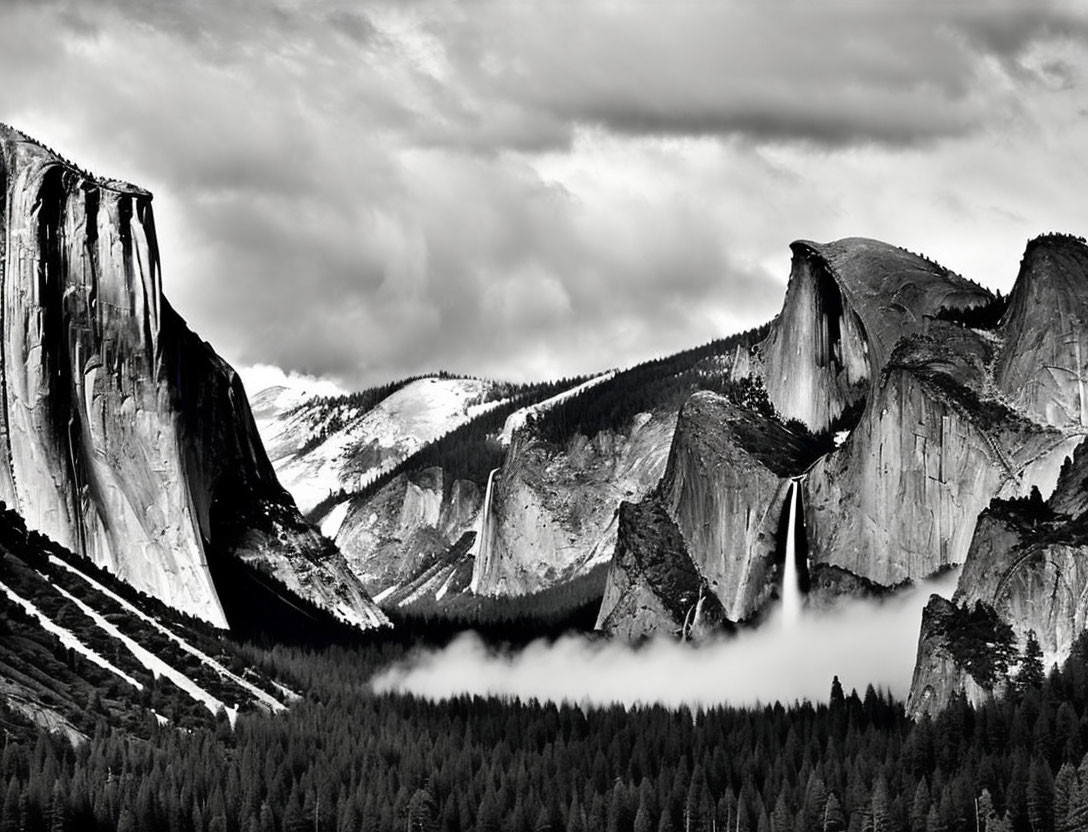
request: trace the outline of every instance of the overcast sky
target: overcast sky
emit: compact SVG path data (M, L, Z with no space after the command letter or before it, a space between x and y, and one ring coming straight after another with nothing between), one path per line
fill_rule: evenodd
M99 174L131 180L154 191L166 293L192 326L236 366L262 364L331 377L352 388L436 368L524 380L631 364L761 323L781 306L792 239L873 236L923 252L988 286L1009 290L1026 239L1049 229L1088 234L1088 15L1057 4L870 2L606 2L602 0L462 0L458 2L269 2L265 0L66 2L0 0L0 117Z

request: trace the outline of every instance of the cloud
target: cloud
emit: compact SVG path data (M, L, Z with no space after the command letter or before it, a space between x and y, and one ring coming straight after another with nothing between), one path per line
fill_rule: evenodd
M431 699L443 699L465 694L576 703L592 706L652 704L688 708L796 701L825 701L836 674L847 690L874 685L904 699L909 690L923 606L933 592L949 597L959 576L951 573L881 602L847 599L829 611L806 611L795 628L786 629L776 611L760 628L697 645L661 639L636 648L607 640L568 635L554 642L538 641L520 650L496 650L473 634L461 635L443 650L421 650L375 674L370 684L377 693L407 693Z
M987 283L1003 262L1012 268L1026 236L1053 227L1084 232L1088 218L1065 194L1088 186L1082 164L1085 50L1082 16L1060 6L881 4L648 4L621 2L448 3L231 2L194 4L124 0L87 5L60 1L0 4L0 116L99 173L138 182L154 191L166 291L180 312L231 361L333 376L352 387L435 369L526 379L625 365L758 324L778 311L791 239L871 234L927 251Z

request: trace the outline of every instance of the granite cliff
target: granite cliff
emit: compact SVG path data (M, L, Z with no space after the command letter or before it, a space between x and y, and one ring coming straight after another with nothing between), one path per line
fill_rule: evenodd
M1030 313L1036 324L1023 323L1029 289L1041 297L1054 292L1037 275L1043 262L1060 275L1063 287L1074 283L1081 253L1062 239L1057 255L1033 242L1003 324L997 331L969 329L963 321L998 302L990 293L926 259L876 241L856 238L825 244L794 242L792 272L783 309L763 341L733 358L733 378L761 378L771 407L738 420L735 409L708 407L702 393L688 403L676 433L665 478L653 498L676 525L683 553L713 590L730 621L752 620L776 594L775 547L782 547L780 521L790 478L801 481L801 529L811 604L832 605L840 595L883 594L965 562L978 515L993 498L1025 498L1033 487L1053 491L1061 463L1083 439L1083 432L1066 407L1051 421L1046 400L1009 395L1031 387L1005 369L1032 365L1011 357L1035 339L1036 360L1064 368L1050 398L1075 403L1078 341L1065 331L1039 339L1039 310ZM602 608L600 623L616 633L648 629L619 622L615 591ZM620 540L614 565L617 586L640 586L636 575L619 558L634 545ZM1057 301L1064 321L1078 321L1079 300ZM772 448L753 465L752 446ZM737 423L749 425L745 436L736 433ZM690 437L713 437L701 445Z
M28 525L173 607L221 626L245 623L247 596L257 586L269 598L296 594L350 624L367 628L385 623L340 555L301 519L290 497L280 486L259 440L242 385L233 370L190 330L164 299L150 193L130 185L91 177L13 129L0 126L0 264L0 499L24 516Z
M1088 592L1088 486L1088 450L1078 444L1083 437L1082 392L1084 333L1079 323L1088 313L1088 248L1081 239L1051 234L1029 242L1016 283L998 330L1000 349L995 362L995 383L1010 404L1065 438L1061 453L1052 454L1047 467L1054 471L1054 457L1065 460L1052 493L1043 484L1038 492L1011 499L994 499L979 516L952 605L931 603L924 616L909 707L914 714L935 711L960 691L980 700L1005 684L1012 671L987 676L966 660L970 640L950 633L943 622L979 607L992 611L996 624L1010 629L1014 648L1022 647L1030 630L1035 632L1048 664L1066 659L1077 634L1084 629Z
M597 627L625 638L639 638L664 629L696 635L726 621L737 622L751 620L778 591L784 558L783 514L791 476L804 470L809 450L801 437L764 415L710 391L693 394L681 410L664 474L657 489L638 505L624 504L619 535ZM638 525L643 519L653 528L639 529ZM701 628L691 633L691 617Z
M521 595L537 591L582 574L613 556L619 520L618 508L622 500L640 498L656 484L664 468L675 419L671 414L639 414L627 430L606 430L589 437L577 433L559 448L527 431L517 431L503 465L494 475L490 505L477 550L472 586L475 592L486 595Z
M785 419L797 418L816 431L828 428L848 407L862 401L875 383L900 338L920 331L941 308L966 308L983 304L991 298L989 292L938 265L895 246L866 238L850 238L826 244L798 240L791 245L793 259L784 305L767 338L758 348L756 365L742 370L762 375L771 402Z

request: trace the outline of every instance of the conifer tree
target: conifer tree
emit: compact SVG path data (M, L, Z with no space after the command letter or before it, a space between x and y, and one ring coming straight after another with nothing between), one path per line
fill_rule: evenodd
M1071 815L1073 810L1079 784L1076 771L1071 764L1065 763L1060 768L1054 780L1054 791L1053 812L1055 832L1079 832L1081 827L1071 824Z
M1021 659L1020 668L1017 675L1017 687L1022 692L1041 688L1045 677L1042 659L1042 652L1034 630L1029 630Z
M820 824L817 828L822 832L843 832L846 827L846 820L841 803L837 795L833 791L828 797L822 815Z

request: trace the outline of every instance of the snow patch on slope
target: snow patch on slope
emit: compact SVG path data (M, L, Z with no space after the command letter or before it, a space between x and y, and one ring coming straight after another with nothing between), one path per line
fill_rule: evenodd
M530 417L547 411L559 404L584 392L614 377L616 371L610 371L545 400L518 410L508 416L500 436L500 440L503 446L509 446L514 433L524 427Z
M335 539L350 507L350 500L344 500L333 507L320 522L320 532L327 538L331 540Z
M157 656L123 633L102 615L62 588L54 586L55 590L79 607L82 612L93 620L99 628L125 645L135 658L154 676L168 679L194 699L202 703L215 715L222 708L226 713L233 727L237 714L237 709L228 707L220 700L210 694L187 676L173 668Z
M183 650L193 655L223 678L227 679L250 693L254 698L273 712L284 710L285 706L266 692L231 671L210 656L190 644L156 619L144 613L135 606L100 583L55 556L49 555L50 562L65 569L80 578L100 592L113 600L133 615L154 627L173 641Z
M360 488L382 472L390 469L424 446L501 403L497 401L477 403L491 387L489 382L473 379L427 377L407 384L364 413L346 404L338 406L337 417L342 426L304 453L298 453L312 432L310 421L315 415L307 408L273 417L263 408L258 427L281 483L294 497L301 511L308 511L331 493ZM264 391L254 399L265 401Z
M32 602L21 597L4 584L0 582L0 590L12 601L38 620L44 630L56 636L64 647L71 649L83 656L93 663L114 674L137 689L142 691L143 685L132 677L111 663L85 644L76 636L68 630L56 624L39 610Z

